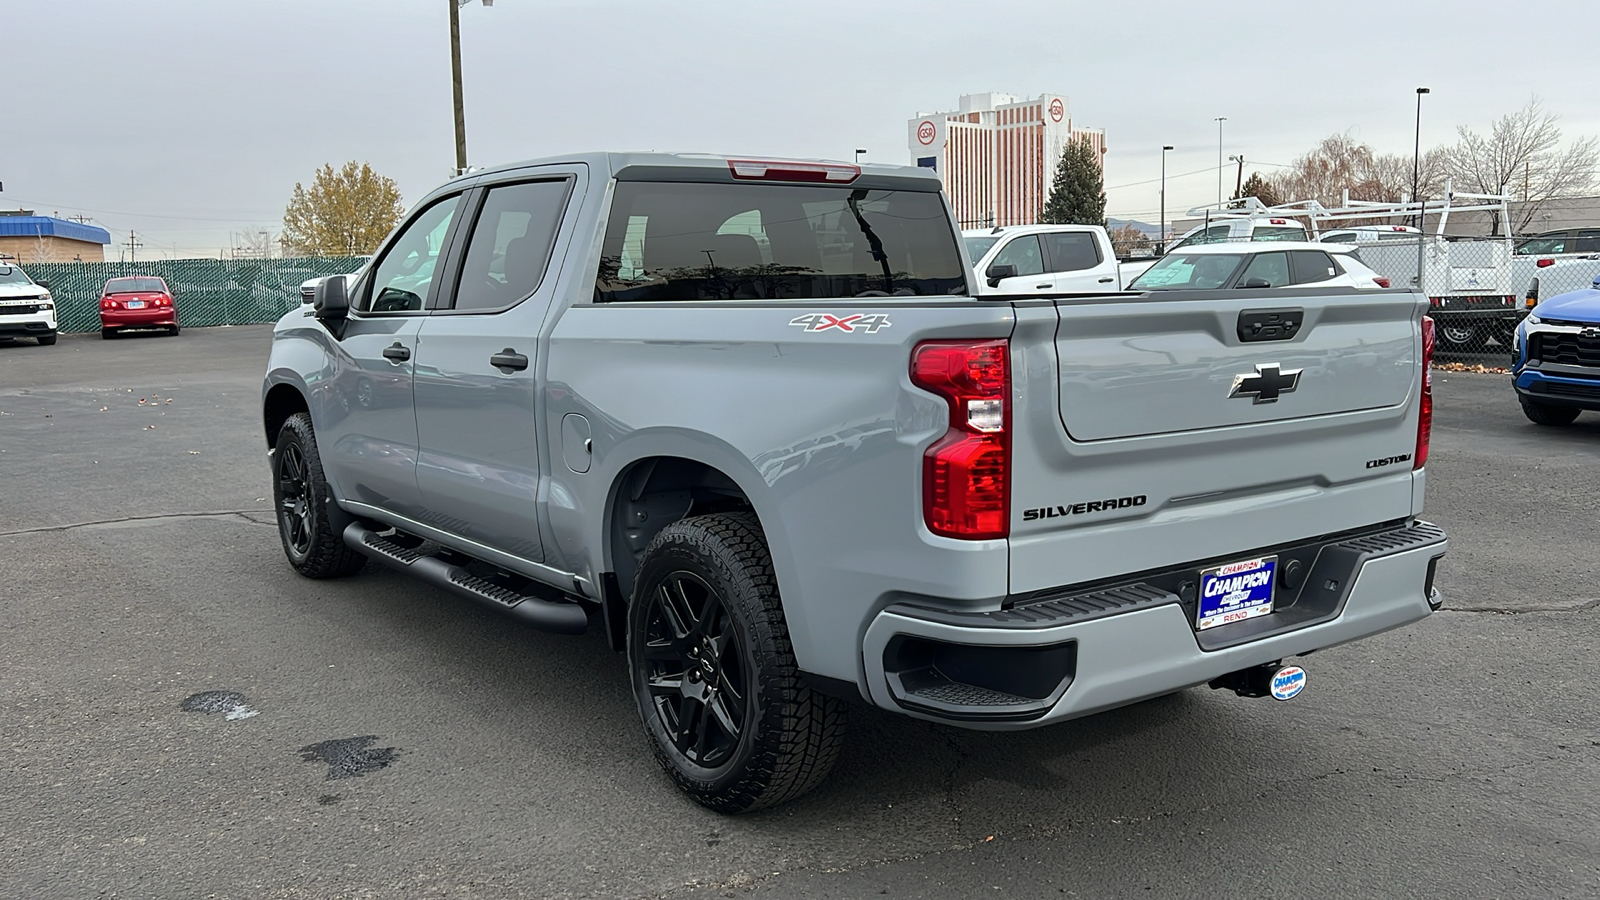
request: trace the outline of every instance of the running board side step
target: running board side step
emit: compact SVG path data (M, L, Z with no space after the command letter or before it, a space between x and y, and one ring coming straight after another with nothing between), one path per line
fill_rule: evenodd
M458 596L475 601L543 631L562 634L579 635L587 630L588 616L584 608L576 603L557 601L524 593L495 584L441 558L391 540L356 522L352 522L343 532L343 541L352 549Z

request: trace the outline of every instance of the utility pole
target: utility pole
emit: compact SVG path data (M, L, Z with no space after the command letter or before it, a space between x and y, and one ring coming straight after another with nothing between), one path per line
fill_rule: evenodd
M134 231L130 230L129 238L126 244L128 251L128 262L131 264L136 261L136 250L141 247L145 246L143 242L138 240Z
M1172 145L1163 145L1161 159L1160 220L1160 232L1157 252L1164 254L1167 237L1165 211L1166 153L1174 149Z
M455 139L456 175L464 174L467 167L466 140L464 118L459 19L458 5L457 0L446 0L449 6L449 17L454 115L454 135Z
M1242 193L1242 168L1245 158L1241 155L1229 155L1229 161L1236 161L1238 165L1238 170L1236 176L1236 183L1235 198L1239 198Z

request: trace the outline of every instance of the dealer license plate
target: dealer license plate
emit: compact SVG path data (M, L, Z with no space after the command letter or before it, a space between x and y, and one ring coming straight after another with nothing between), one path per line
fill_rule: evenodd
M1206 569L1201 572L1197 630L1203 630L1272 613L1277 556L1268 556Z
M136 300L132 301L128 301L126 305L127 309L137 309L144 308L145 302L141 300Z

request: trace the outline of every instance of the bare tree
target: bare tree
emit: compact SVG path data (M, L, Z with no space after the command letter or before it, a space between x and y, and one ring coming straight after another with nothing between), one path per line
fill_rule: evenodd
M1153 246L1150 237L1140 230L1130 224L1124 224L1110 231L1109 235L1115 254L1119 257L1127 257L1147 253Z
M1412 157L1390 154L1378 155L1369 145L1358 142L1348 134L1334 134L1324 139L1309 152L1295 160L1291 168L1271 179L1270 184L1277 196L1288 202L1313 199L1328 207L1342 205L1346 190L1351 200L1396 201L1411 193Z
M263 228L234 233L233 254L235 258L272 258L274 245L280 244L280 236Z
M1494 122L1490 135L1484 136L1464 126L1458 126L1458 142L1444 149L1441 162L1455 189L1485 194L1507 194L1524 200L1512 227L1519 232L1535 218L1542 206L1552 199L1582 195L1594 187L1600 168L1600 146L1594 137L1579 138L1562 148L1557 114L1544 111L1539 97L1532 98L1527 106ZM1492 231L1499 231L1499 216L1492 215Z

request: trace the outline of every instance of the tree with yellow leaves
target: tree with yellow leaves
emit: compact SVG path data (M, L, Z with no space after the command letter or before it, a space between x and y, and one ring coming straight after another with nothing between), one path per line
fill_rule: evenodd
M309 190L297 182L284 214L282 241L287 253L316 256L353 256L370 254L401 219L404 211L396 182L373 171L369 164L349 161L337 172L327 163L317 172Z

